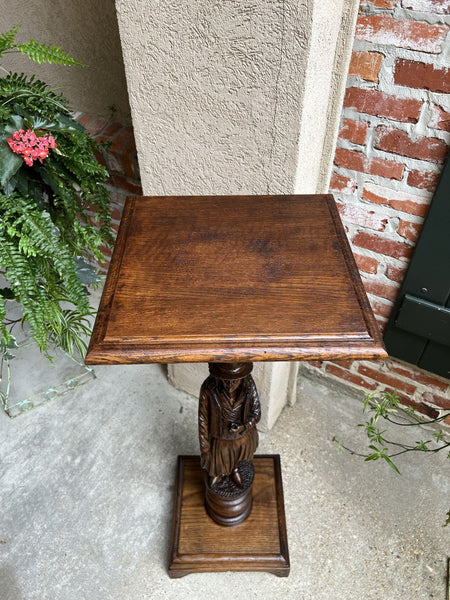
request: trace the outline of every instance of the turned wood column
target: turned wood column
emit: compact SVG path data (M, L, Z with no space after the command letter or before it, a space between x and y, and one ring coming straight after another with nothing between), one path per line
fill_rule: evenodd
M252 505L252 486L254 477L253 456L258 444L258 434L256 428L261 416L261 409L255 384L250 374L253 367L252 363L209 363L210 375L201 386L199 405L199 440L201 456L201 465L204 470L205 490L205 504L209 515L220 525L233 526L243 522L249 515Z

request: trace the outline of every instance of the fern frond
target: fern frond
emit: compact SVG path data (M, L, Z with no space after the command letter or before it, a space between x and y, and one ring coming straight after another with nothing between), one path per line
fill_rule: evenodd
M47 84L34 78L34 76L28 77L23 74L10 73L6 77L0 78L0 105L9 107L14 106L17 114L24 110L37 115L41 115L48 118L56 112L60 112L66 115L70 115L68 108L68 101L61 95L56 94L49 88Z
M52 46L45 44L38 44L35 40L31 39L29 42L15 46L23 55L27 55L31 60L37 63L55 63L61 65L71 66L75 65L82 66L87 66L77 60L57 46L52 47Z
M47 85L46 83L36 79L32 75L29 79L24 73L9 73L8 75L0 79L0 95L9 95L19 89L26 87L30 92L37 95L45 92Z
M39 211L33 203L19 196L15 198L12 207L9 197L7 202L3 202L0 195L0 212L3 212L3 218L7 235L12 239L16 239L18 251L27 258L36 257L50 261L66 289L71 302L87 309L88 305L83 288L79 284L73 257L68 247L60 237L60 234L47 213Z
M4 238L0 240L0 263L6 270L5 279L9 281L16 297L22 304L24 318L29 322L32 335L38 344L40 349L45 350L47 347L47 334L45 325L46 315L46 311L50 310L49 303L41 287L36 284L36 276L32 268L32 264L18 251L16 246L12 242Z
M22 305L24 320L28 321L33 336L41 350L46 350L50 339L56 338L69 351L75 347L81 348L82 344L78 338L84 333L86 324L83 320L91 311L84 287L78 280L76 263L69 247L59 234L48 214L39 210L32 200L16 195L6 197L0 193L0 213L2 217L2 225L0 229L0 265L17 301ZM72 303L73 318L67 319L61 306L62 301ZM62 322L66 323L65 327L60 326ZM0 333L5 334L3 326Z
M10 49L14 47L15 38L19 29L20 29L20 25L16 25L8 31L0 35L0 58L5 51Z

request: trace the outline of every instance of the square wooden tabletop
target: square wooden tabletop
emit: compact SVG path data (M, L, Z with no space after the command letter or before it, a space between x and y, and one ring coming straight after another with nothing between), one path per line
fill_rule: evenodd
M172 362L223 362L274 360L300 360L344 358L382 358L386 356L380 333L368 302L332 196L328 195L288 196L132 197L127 201L86 360L88 364Z

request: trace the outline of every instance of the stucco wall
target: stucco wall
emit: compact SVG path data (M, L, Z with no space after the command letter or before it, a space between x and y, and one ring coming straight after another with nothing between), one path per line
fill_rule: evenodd
M159 194L209 194L272 193L292 191L296 169L299 120L303 98L303 85L308 51L311 3L288 0L284 2L266 0L259 2L221 0L213 1L169 0L163 3L140 0L117 0L116 4L123 47L144 193Z
M117 110L114 116L115 120L129 121L129 106L114 0L44 0L15 0L14 2L3 0L1 4L1 33L20 23L21 29L16 39L20 42L25 42L32 38L38 42L58 46L89 66L88 68L74 67L64 67L57 65L39 65L18 54L5 55L1 62L2 66L8 69L35 75L53 87L61 88L74 110L104 116L110 116L109 106L114 105Z

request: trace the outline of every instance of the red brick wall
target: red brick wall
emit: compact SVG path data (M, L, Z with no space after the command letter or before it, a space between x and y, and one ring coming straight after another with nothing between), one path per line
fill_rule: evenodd
M450 72L444 55L450 51L449 20L450 0L374 0L361 2L345 97L330 189L336 200L369 298L381 329L385 327L438 180L448 149L450 125ZM364 361L348 361L344 363L316 362L311 367L360 390L397 389L405 402L430 415L437 415L439 410L450 409L449 381L392 359L380 364Z

